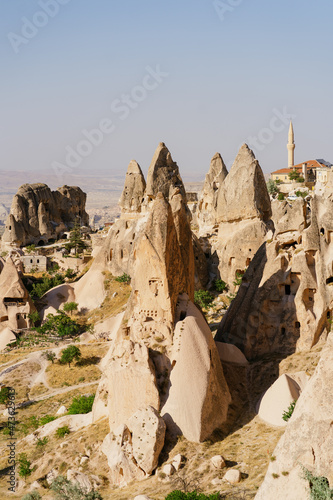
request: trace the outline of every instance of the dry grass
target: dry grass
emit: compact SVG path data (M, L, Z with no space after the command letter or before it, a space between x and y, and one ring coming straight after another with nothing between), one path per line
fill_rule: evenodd
M104 284L107 295L100 308L94 310L89 312L86 319L91 323L95 323L116 315L122 311L123 311L127 303L131 293L131 288L129 284L117 282L113 276L109 272L105 272L105 280ZM114 293L116 295L113 297Z
M85 382L90 382L101 379L101 372L97 365L109 348L109 344L104 343L94 346L80 346L80 349L82 356L80 361L71 363L71 366L63 365L58 362L50 363L46 370L47 381L50 386L55 388L76 385Z
M4 376L2 380L2 384L10 386L14 388L16 392L16 403L27 399L27 396L29 392L31 377L40 371L40 364L33 362L25 362L20 365L12 371Z
M311 376L314 372L320 358L322 349L324 345L320 344L313 347L311 350L292 354L280 362L280 375L287 373L294 373L300 371L304 371Z

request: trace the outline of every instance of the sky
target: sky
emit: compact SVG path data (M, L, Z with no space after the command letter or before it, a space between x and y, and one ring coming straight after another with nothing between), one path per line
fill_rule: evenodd
M245 142L253 149L265 173L287 166L287 142L289 119L293 119L295 135L295 163L321 157L333 163L333 150L331 136L333 67L331 63L333 40L332 32L333 4L331 0L278 0L84 0L0 0L0 106L1 110L0 171L36 171L36 182L39 171L56 175L61 186L69 174L83 175L104 172L106 176L124 175L130 159L136 159L146 174L154 152L160 141L167 145L185 180L202 180L207 172L212 156L219 151L229 169L240 146Z

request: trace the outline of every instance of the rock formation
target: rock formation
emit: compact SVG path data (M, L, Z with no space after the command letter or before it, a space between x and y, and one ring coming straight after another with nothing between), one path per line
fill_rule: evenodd
M142 479L156 467L156 459L146 470L142 464L149 462L148 450L141 450L139 462L134 453L136 439L133 423L138 412L146 412L148 407L164 416L168 427L168 432L182 433L189 438L199 442L209 437L226 419L230 396L216 347L209 329L201 314L193 304L195 265L192 235L184 191L177 167L164 145L160 144L151 165L148 177L144 208L131 223L124 212L110 232L108 242L95 261L112 270L116 234L122 226L123 234L133 234L128 258L130 262L132 292L122 324L111 347L93 408L93 421L108 414L111 434L117 435L115 441L109 434L104 443L103 449L113 470L111 480L118 485L135 478ZM165 437L158 431L159 446L154 439L157 458ZM121 469L126 472L125 477L120 474Z
M200 233L210 232L216 224L217 220L217 215L216 211L217 207L217 197L219 190L228 174L228 171L220 154L216 153L211 160L209 172L206 175L204 185L200 196L197 213L197 220L200 229Z
M318 342L320 338L325 339L329 330L332 316L333 291L330 285L333 281L331 232L333 232L333 220L331 214L331 191L326 189L326 193L312 197L309 218L304 200L297 201L292 205L288 205L284 202L273 202L273 215L275 222L275 230L273 238L262 245L245 274L237 296L232 303L219 328L217 339L232 343L238 346L249 359L271 352L290 354L296 350L309 349Z
M13 200L2 241L3 246L6 245L22 246L30 244L44 244L51 240L56 239L73 226L75 220L79 217L81 225L88 225L90 219L85 211L86 194L78 187L64 186L55 191L51 191L47 185L43 184L24 184L19 189Z
M136 161L132 160L130 163L126 174L124 190L123 191L119 203L123 213L136 213L141 212L141 208L145 192L146 184L143 174L140 167Z
M284 433L273 453L276 458L275 462L270 462L266 476L256 496L256 500L274 500L278 498L283 498L287 500L301 500L309 497L310 489L309 482L303 478L302 466L309 470L314 476L326 477L332 488L333 480L332 468L333 456L333 431L332 427L333 413L333 393L332 389L333 371L333 338L331 333L322 352L321 358L314 374L306 386L298 401Z
M24 285L13 261L10 256L8 257L0 275L0 323L4 328L17 329L26 328L30 325L29 314L36 309L35 308L27 290Z

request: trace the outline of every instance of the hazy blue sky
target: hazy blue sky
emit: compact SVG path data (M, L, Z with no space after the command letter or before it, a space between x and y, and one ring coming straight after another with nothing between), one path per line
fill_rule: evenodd
M54 171L55 161L60 181L66 181L66 171L78 173L105 170L111 175L124 173L130 160L135 158L146 172L155 149L161 140L166 143L185 178L203 178L214 153L220 151L229 169L241 143L246 142L253 146L264 172L287 166L287 114L293 115L296 143L295 162L321 157L333 162L333 150L331 137L333 68L332 63L333 36L332 32L333 0L269 0L71 0L0 0L0 58L1 62L0 101L1 110L0 169ZM91 137L96 145L86 144L88 132L101 126L105 131ZM66 159L66 152L77 149L79 143L80 157ZM283 121L274 117L284 115Z

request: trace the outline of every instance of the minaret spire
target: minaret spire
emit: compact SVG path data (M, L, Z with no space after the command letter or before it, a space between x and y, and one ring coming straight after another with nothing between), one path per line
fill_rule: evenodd
M288 152L288 168L292 168L294 165L294 151L295 147L294 136L294 132L293 128L292 121L290 121L290 124L288 136L288 142L287 146Z

